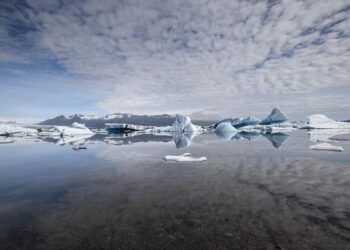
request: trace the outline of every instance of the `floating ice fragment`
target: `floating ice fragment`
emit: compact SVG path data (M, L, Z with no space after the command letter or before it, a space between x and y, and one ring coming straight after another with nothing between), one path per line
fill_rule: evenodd
M310 149L315 150L319 150L332 151L341 152L345 150L340 146L335 146L328 143L320 143L322 144L318 144L310 146Z
M166 155L164 158L165 161L184 162L202 162L207 160L207 158L205 157L191 157L193 156L189 153L184 153L184 154L176 156L170 155Z

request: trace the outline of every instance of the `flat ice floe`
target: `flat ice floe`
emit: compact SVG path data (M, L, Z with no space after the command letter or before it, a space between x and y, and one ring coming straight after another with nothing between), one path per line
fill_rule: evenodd
M350 129L350 123L346 122L339 122L331 119L324 115L316 114L308 117L308 121L305 127L305 128L316 129Z
M345 150L340 146L335 146L328 143L321 143L319 144L318 144L310 146L310 149L315 150L319 150L332 151L341 152Z
M184 153L184 154L176 156L170 155L166 155L164 158L165 161L178 162L202 162L207 160L207 158L205 157L191 157L193 156L189 153Z

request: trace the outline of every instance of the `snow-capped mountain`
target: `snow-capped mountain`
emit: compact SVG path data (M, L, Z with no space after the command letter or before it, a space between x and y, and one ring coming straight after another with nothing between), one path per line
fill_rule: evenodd
M103 128L105 123L121 123L138 125L149 126L170 126L174 121L175 117L167 114L157 115L136 115L129 113L116 113L114 114L110 114L103 116L89 115L85 115L77 114L69 116L61 115L54 118L43 121L38 124L43 125L55 125L68 126L75 122L84 124L90 128ZM201 125L212 125L213 121L198 121L192 121L196 124Z

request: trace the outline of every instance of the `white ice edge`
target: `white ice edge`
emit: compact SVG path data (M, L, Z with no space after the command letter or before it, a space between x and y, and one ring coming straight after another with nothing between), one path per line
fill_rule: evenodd
M207 158L205 157L192 157L190 153L184 153L184 154L176 156L172 155L166 155L164 158L165 161L182 162L202 162L207 160Z
M310 146L310 149L315 150L319 150L332 151L341 152L345 150L340 146L335 146L328 143L321 143L319 144L318 144Z

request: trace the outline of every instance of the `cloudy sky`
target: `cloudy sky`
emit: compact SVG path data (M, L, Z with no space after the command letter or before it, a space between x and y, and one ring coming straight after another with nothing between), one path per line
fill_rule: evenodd
M139 114L182 113L190 114L194 117L214 118L252 114L262 118L275 106L279 106L294 119L301 119L312 113L324 113L336 119L350 118L350 4L349 0L272 1L203 0L35 0L7 0L0 3L0 119L41 119L62 114L102 114L120 112L130 112Z

